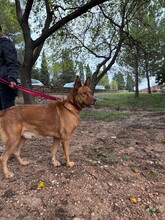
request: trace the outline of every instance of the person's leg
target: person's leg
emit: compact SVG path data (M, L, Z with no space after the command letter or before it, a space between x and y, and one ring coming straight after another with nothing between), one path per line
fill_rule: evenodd
M12 93L10 97L10 93L8 91L4 90L2 91L0 91L0 110L3 110L10 107L15 105L15 97ZM5 146L0 146L0 153L3 153Z
M4 100L3 93L4 92L0 91L0 110L3 110L4 109L3 100ZM3 153L4 149L5 146L0 146L0 153Z
M6 109L10 107L15 105L15 94L12 94L12 91L11 94L8 90L4 90L0 92L0 110Z
M3 110L4 109L3 104L3 93L4 92L0 91L0 110Z

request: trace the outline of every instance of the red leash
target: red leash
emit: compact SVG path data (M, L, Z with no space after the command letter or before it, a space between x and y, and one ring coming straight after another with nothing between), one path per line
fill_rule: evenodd
M19 85L16 85L15 88L17 88L22 91L30 94L33 95L41 97L52 100L57 100L55 101L59 100L61 100L64 98L61 98L53 96L40 92L29 89ZM7 81L1 78L0 77L0 82L4 84L8 85L11 84Z

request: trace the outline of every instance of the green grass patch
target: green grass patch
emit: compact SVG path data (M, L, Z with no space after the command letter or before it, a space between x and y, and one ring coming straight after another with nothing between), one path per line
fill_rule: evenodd
M138 99L134 97L136 96L132 93L96 93L95 95L97 99L97 101L94 109L86 109L81 112L81 117L88 120L89 119L107 121L125 118L125 117L129 117L135 111L164 111L165 109L165 94L160 94L156 93L150 94L140 94Z
M97 150L97 154L96 159L97 160L105 162L109 164L114 164L118 163L118 160L115 158L109 155L109 153L105 151L101 150Z
M96 108L104 107L108 107L112 109L120 110L122 109L135 110L139 109L151 111L164 110L165 108L165 94L160 94L156 93L150 94L140 94L138 98L135 98L135 97L134 93L98 93L97 95L96 93L97 100L96 104Z

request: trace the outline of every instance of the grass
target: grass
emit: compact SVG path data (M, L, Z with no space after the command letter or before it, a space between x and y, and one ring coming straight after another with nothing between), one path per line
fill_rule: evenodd
M94 119L106 121L109 120L120 119L124 117L127 117L135 111L164 111L165 109L165 94L154 93L152 94L140 94L138 99L134 97L136 96L132 93L96 93L95 95L97 99L95 110L88 109L81 112L81 117L85 119Z
M98 97L96 106L101 107L107 107L120 108L118 109L125 107L130 108L138 107L136 108L141 108L144 110L152 110L157 109L155 110L162 109L162 111L165 107L165 94L160 94L156 93L150 94L141 94L140 93L139 98L135 98L134 94L132 93L99 93L95 95Z
M103 161L109 164L114 164L118 163L118 160L115 158L111 156L110 155L109 153L102 149L97 149L96 152L96 160L101 161Z
M97 101L94 109L86 109L81 112L81 118L88 120L92 119L93 120L97 120L108 121L120 119L127 117L129 117L135 111L164 111L165 109L165 93L140 94L139 98L135 98L135 97L134 93L110 93L104 92L106 93L96 93L95 95L97 99ZM23 103L22 97L20 96L19 96L16 101L17 104Z

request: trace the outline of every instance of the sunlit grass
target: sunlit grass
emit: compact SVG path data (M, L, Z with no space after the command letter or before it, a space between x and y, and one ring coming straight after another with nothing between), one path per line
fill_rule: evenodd
M121 119L125 117L128 117L136 111L164 111L165 109L165 94L159 94L155 93L151 94L140 94L138 99L134 97L136 96L132 93L97 93L95 95L97 99L96 106L95 104L95 109L87 109L81 112L81 117L85 119L94 119L106 121L112 120Z

